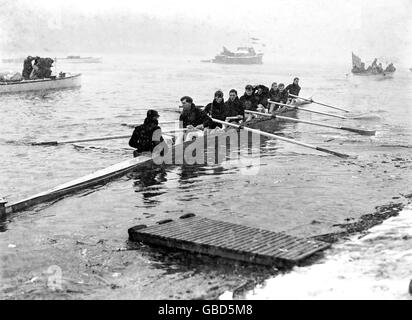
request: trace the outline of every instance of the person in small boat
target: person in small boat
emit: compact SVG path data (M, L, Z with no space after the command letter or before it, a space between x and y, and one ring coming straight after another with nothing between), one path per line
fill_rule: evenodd
M295 77L292 84L289 84L285 89L285 90L288 94L292 94L298 96L300 96L299 95L301 88L299 85L299 78L297 77ZM292 99L294 98L292 97L291 97Z
M35 58L31 56L29 56L24 60L23 67L22 76L24 80L28 80L30 79L30 75L33 69L33 62Z
M379 63L377 69L378 73L383 73L384 71L382 64L383 63Z
M180 99L183 109L179 119L180 123L180 127L185 128L192 129L190 130L196 129L194 128L203 130L203 124L208 117L206 113L194 104L192 98L188 96L185 96Z
M278 94L279 90L278 87L277 82L273 82L269 91L269 100L272 101L276 101ZM272 112L275 107L277 109L276 105L271 103L269 103L269 113L273 113Z
M238 97L237 92L234 88L229 91L229 99L225 102L226 116L226 121L233 122L245 121L245 111L243 106ZM234 119L233 117L237 117L239 119ZM232 120L227 118L232 117Z
M44 58L36 57L34 61L33 69L30 75L30 79L41 79L48 78L50 77L52 72L51 69L54 60L50 58Z
M44 62L44 66L43 70L44 74L44 78L50 78L51 74L52 74L52 70L51 69L53 65L54 61L54 60L48 57L49 58L45 58Z
M254 94L254 87L251 85L249 84L245 86L245 92L243 96L239 99L243 106L245 110L257 111L256 110L258 105L256 96Z
M213 101L207 105L206 106L204 110L206 114L210 117L205 120L204 125L205 128L214 129L217 127L222 128L222 124L217 123L213 122L210 118L214 118L223 121L227 120L226 119L226 109L224 101L224 96L222 91L220 90L219 90L215 92Z
M362 61L361 64L360 68L358 68L359 73L361 73L366 72L365 65L364 61L363 63Z
M244 110L257 111L257 107L258 103L257 99L254 94L254 87L249 84L245 86L245 92L243 96L239 99ZM254 116L252 114L248 114L248 116L246 120L247 121L251 120Z
M270 100L274 99L274 98L276 95L278 91L278 87L277 82L273 82L271 86L271 89L269 91L269 98Z
M146 152L152 152L155 147L159 144L164 141L162 136L161 129L158 122L159 116L158 112L154 110L147 110L147 116L145 119L143 124L136 127L135 128L131 137L129 141L129 146L136 149L133 154L136 158L139 153Z
M396 70L396 69L393 64L394 63L390 63L385 69L384 71L387 72L395 72Z
M37 57L34 58L34 61L32 71L29 78L31 80L40 79L41 74L41 70L39 64L39 62L41 58L37 56Z
M278 86L278 90L277 91L272 97L271 101L277 102L285 104L289 103L288 102L288 93L285 88L285 85L282 83L281 82ZM271 112L279 111L283 109L285 108L279 105L273 104L271 105L273 106L270 111Z
M273 101L286 104L288 100L288 93L285 88L285 85L282 83L281 82L278 86L278 89L276 93L272 98Z
M263 85L259 85L255 87L256 93L255 91L255 95L257 100L257 110L260 112L266 112L266 108L268 107L269 89L269 88Z

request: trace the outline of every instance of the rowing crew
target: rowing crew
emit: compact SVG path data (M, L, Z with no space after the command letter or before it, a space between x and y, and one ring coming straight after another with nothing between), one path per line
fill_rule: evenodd
M193 99L187 96L181 98L183 110L179 120L183 122L184 129L188 126L198 127L198 129L202 129L206 127L213 129L217 126L222 126L209 121L207 116L224 121L231 121L241 122L251 120L252 116L250 113L246 119L245 110L271 113L279 110L280 106L269 102L271 101L286 104L296 104L296 96L298 96L301 89L299 85L299 78L295 78L293 83L286 87L282 84L273 83L271 89L263 85L253 86L249 84L245 86L245 93L239 98L236 90L232 88L229 92L229 98L225 103L223 92L219 90L215 92L213 101L204 108L204 113L193 104Z
M289 93L294 96L298 96L300 91L299 79L295 77L293 84L289 85L285 88L284 84L273 83L270 91L265 85L259 85L254 87L251 85L246 85L244 95L239 98L235 89L229 90L229 99L224 103L224 93L220 90L215 92L213 101L205 106L204 110L194 104L193 100L190 96L185 96L180 99L183 109L179 118L180 128L186 128L189 132L185 138L183 134L176 139L175 143L177 144L189 139L193 136L199 135L206 131L209 135L222 130L222 124L212 121L212 118L223 121L242 123L251 120L253 116L252 114L245 115L245 110L264 112L274 112L279 111L279 106L275 104L271 104L270 101L286 104L293 104L296 102L295 97L289 96ZM159 116L158 112L154 110L149 110L143 124L136 127L128 144L135 149L135 157L138 153L150 151L151 152L156 146L164 141L158 120Z

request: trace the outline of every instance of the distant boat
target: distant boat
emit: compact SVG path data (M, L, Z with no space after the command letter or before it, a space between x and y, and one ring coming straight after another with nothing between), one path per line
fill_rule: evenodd
M412 68L410 68L409 69L412 73Z
M373 61L372 65L365 69L365 63L362 62L361 58L357 56L352 52L352 71L351 69L352 74L362 76L381 76L388 77L393 75L396 70L396 69L392 63L389 64L385 69L381 68L379 70L379 67L377 63L377 58Z
M41 91L61 89L72 88L81 86L81 74L76 74L74 75L63 75L60 77L53 77L49 78L32 80L10 81L6 81L0 82L0 94L15 93L34 91Z
M71 55L64 58L59 58L56 60L64 60L65 62L76 63L100 63L102 62L102 58L100 57L87 57L75 56Z
M218 55L216 55L214 59L210 61L214 63L225 64L262 64L263 53L256 53L253 47L238 47L236 51L232 52L225 47L223 47L223 51Z

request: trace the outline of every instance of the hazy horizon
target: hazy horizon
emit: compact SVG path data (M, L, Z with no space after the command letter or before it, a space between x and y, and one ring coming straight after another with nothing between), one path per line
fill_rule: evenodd
M225 45L229 48L251 44L250 37L258 37L267 61L278 60L294 62L298 64L315 64L320 63L341 65L350 63L350 52L354 52L368 62L375 57L400 65L412 66L412 40L409 34L412 30L410 15L412 0L387 1L357 0L313 0L309 1L299 0L265 0L254 4L244 1L226 0L222 1L212 0L207 3L196 1L168 1L154 0L150 2L137 1L87 0L38 0L35 5L27 0L13 2L4 1L0 15L0 56L9 56L34 52L65 52L69 54L82 54L86 52L105 54L117 53L167 55L190 55L211 58Z

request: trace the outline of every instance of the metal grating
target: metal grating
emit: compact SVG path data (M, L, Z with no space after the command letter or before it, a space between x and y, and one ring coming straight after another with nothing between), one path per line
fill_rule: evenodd
M186 215L175 221L171 220L166 220L150 227L143 225L133 227L128 230L130 240L177 249L247 262L280 267L290 267L319 251L329 248L330 244L315 240L296 237L281 233L220 221L190 215Z

